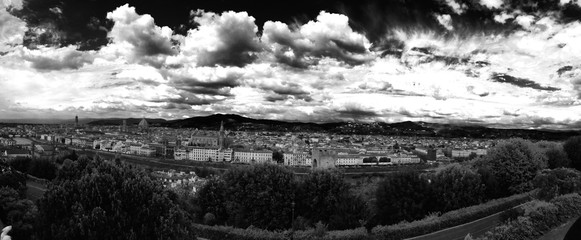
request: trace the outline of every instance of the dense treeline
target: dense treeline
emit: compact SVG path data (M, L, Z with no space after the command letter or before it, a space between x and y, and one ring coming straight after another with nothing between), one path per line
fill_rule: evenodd
M33 234L33 226L36 220L37 214L37 209L35 205L32 201L25 199L26 193L26 176L13 170L11 167L3 163L0 163L0 220L6 225L11 225L12 227L11 236L15 239L30 239Z
M86 158L82 158L74 162L68 161L62 164L65 171L61 171L53 184L38 203L39 215L38 236L42 239L183 239L192 237L186 215L178 204L177 195L163 187L161 183L153 179L143 171L126 165L98 159L90 160Z
M330 229L346 229L360 226L360 221L365 221L366 209L365 202L350 192L349 186L345 183L340 173L329 171L316 171L308 175L303 179L296 179L293 173L286 168L267 164L262 164L251 166L231 169L220 178L213 178L197 193L196 203L199 207L197 214L199 221L209 224L229 225L244 228L251 226L269 230L290 228L292 223L299 229L305 229L313 226L320 221L326 223Z

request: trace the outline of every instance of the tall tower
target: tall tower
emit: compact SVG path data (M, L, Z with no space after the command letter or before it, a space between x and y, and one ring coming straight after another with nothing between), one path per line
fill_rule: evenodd
M225 137L223 121L221 121L221 125L220 127L218 139L218 143L219 149L224 149L225 147Z
M79 115L75 116L75 128L78 128L79 124L78 126L78 116Z
M124 118L122 126L122 132L127 132L127 122Z

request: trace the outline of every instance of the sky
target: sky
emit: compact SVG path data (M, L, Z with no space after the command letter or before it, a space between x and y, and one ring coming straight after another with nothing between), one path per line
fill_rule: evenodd
M217 0L209 1L169 0L159 4L148 1L84 0L0 0L0 119L35 118L74 118L140 117L176 119L220 113L237 114L253 118L311 122L357 121L362 122L382 121L386 122L419 121L518 128L581 129L581 0L528 1L524 0L437 0L359 1L299 0L290 2Z

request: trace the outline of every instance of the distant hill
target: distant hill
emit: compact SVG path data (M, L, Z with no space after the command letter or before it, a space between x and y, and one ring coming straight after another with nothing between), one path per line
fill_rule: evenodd
M122 125L124 119L125 120L126 120L128 126L137 125L138 125L142 118L111 118L107 119L98 119L87 123L87 125L99 126L114 125L118 125L116 126ZM155 125L153 126L165 124L168 121L164 119L154 119L146 118L146 121L151 125Z
M249 118L233 114L214 114L214 115L194 117L185 119L173 120L167 121L163 119L146 119L151 125L175 128L195 128L203 130L218 130L220 126L220 122L224 122L224 126L228 130L247 131L270 131L293 132L324 132L340 134L381 135L420 136L427 137L466 138L497 138L495 139L517 137L529 139L548 140L562 140L572 136L581 135L581 131L534 130L522 129L504 129L490 128L478 125L461 125L406 121L395 123L375 122L371 123L353 122L319 123L291 122L275 120L259 119ZM89 122L88 125L122 125L123 118L115 118L113 119L100 119ZM129 126L138 124L142 119L137 118L130 118L126 119Z

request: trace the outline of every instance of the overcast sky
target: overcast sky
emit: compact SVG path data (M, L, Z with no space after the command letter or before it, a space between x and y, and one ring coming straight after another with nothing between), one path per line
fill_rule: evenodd
M332 121L422 121L452 123L473 123L499 127L572 129L581 127L581 0L523 1L492 0L328 1L324 0L294 1L246 1L224 0L203 1L171 0L153 3L149 1L79 0L0 0L0 118L45 118L144 117L174 119L217 113L231 113L257 118L321 122Z

